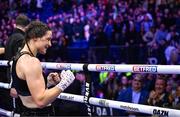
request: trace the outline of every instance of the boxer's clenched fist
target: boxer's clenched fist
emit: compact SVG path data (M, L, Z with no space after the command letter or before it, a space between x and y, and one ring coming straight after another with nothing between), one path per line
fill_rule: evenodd
M73 73L69 70L65 71L66 70L63 70L60 75L61 79L61 81L56 85L59 89L60 88L61 91L63 91L74 81L75 77Z

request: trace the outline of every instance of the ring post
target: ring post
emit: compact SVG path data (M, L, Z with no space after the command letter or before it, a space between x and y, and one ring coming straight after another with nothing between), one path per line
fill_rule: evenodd
M84 101L85 105L86 104L89 117L90 116L92 116L92 111L90 110L92 110L90 105L89 100L91 92L91 81L90 74L88 70L88 64L84 64L83 66L83 70L85 73L85 79L86 77L85 82L86 80L85 84L85 88Z

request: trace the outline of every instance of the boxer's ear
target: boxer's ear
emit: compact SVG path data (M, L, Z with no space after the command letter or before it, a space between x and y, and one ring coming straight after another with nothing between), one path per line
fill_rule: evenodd
M40 37L39 37L37 38L32 39L35 41L37 41L41 39Z

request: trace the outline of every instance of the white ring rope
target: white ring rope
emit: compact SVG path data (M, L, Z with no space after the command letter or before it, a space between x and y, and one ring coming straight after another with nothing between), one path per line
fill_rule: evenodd
M90 104L104 107L107 107L119 109L130 111L144 113L153 115L156 114L163 116L172 117L180 117L180 112L179 110L171 109L164 108L160 107L151 106L138 104L123 102L110 100L104 99L102 99L91 97L90 96L89 101ZM58 97L60 99L71 101L77 102L84 103L84 96L77 95L65 93L61 93ZM0 113L4 114L4 109L2 112L0 108Z
M10 84L6 83L1 83L0 81L0 87L2 88L9 89L10 88Z
M96 71L100 72L100 71L117 72L124 72L141 73L149 73L158 74L156 73L163 74L180 74L180 65L138 65L134 64L130 65L122 64L88 64L87 68L89 72L90 71ZM45 62L41 62L43 68L47 69L64 70L68 70L66 69L73 70L83 71L83 66L86 64L72 63L61 63ZM0 66L7 66L8 61L4 60L0 60Z
M3 115L10 117L13 115L13 112L5 110L0 108L0 113Z
M15 113L12 111L8 111L0 108L0 114L8 117L20 117L20 114Z

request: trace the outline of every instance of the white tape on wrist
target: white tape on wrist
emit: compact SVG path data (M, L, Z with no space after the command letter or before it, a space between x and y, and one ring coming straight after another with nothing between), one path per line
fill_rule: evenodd
M60 84L59 82L56 86L59 88L60 88L61 91L63 91L74 81L75 77L73 73L69 70L65 71L63 70L61 73L61 79Z

